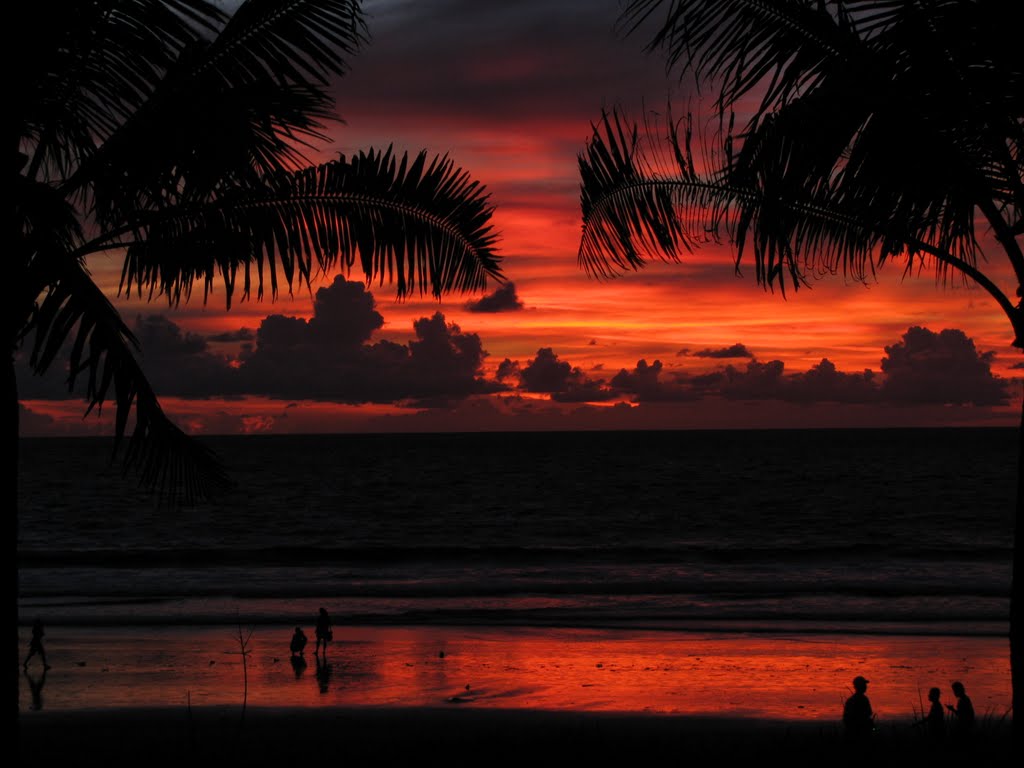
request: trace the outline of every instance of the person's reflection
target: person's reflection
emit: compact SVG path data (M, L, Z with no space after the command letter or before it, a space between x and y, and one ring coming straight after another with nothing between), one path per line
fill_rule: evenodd
M300 655L293 655L290 660L296 679L300 679L302 676L308 665L304 657Z
M42 710L43 704L42 693L49 667L44 667L40 676L36 679L26 668L22 671L27 680L30 689L32 701L30 709L35 711Z
M323 694L328 692L331 673L331 668L325 657L322 661L319 656L316 656L316 677L319 687L320 693Z

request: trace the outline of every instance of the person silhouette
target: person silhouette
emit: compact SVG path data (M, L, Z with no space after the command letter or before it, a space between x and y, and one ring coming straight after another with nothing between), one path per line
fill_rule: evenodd
M33 623L31 640L28 653L23 663L23 668L27 669L29 662L35 655L39 655L44 667L44 671L52 668L47 662L46 653L43 644L43 639L45 632L42 621L37 617Z
M316 643L315 648L315 653L318 653L322 647L325 658L326 656L328 642L333 638L330 618L325 608L321 607L316 621L315 632Z
M32 701L30 709L34 711L39 711L43 709L43 703L42 692L45 684L48 667L45 667L41 675L38 680L32 677L27 668L23 668L23 673L29 685Z
M964 686L961 682L957 681L950 686L957 699L957 705L947 705L947 709L953 714L953 731L958 740L962 743L969 740L973 734L975 723L975 713L972 702L965 690Z
M308 641L307 637L301 628L297 626L290 642L290 650L293 657L298 655L301 656Z
M320 693L324 694L328 693L330 680L332 671L325 654L323 660L318 656L315 655L316 665L316 670L315 674Z
M869 681L861 676L856 676L853 681L854 692L845 702L843 712L843 725L848 739L854 743L863 744L869 739L874 728L874 716L869 699L866 695L866 689Z
M933 687L929 690L928 699L931 703L928 713L924 716L920 722L924 727L926 736L931 740L937 742L943 740L945 733L945 711L940 700L941 694L940 688Z
M307 663L303 655L293 655L290 658L291 665L296 679L297 680L301 678L304 672L307 667Z

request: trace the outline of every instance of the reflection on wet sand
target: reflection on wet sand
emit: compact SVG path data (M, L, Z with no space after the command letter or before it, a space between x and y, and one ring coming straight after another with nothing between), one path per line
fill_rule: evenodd
M913 719L922 691L960 679L968 681L978 716L1003 716L1010 706L1009 661L1004 637L709 634L657 631L479 627L336 627L329 664L319 659L313 676L305 674L305 659L292 657L290 668L278 662L288 647L290 628L260 626L254 629L250 645L248 702L250 706L435 706L670 713L836 721L854 675L863 674L871 680L872 704L880 720ZM231 630L225 627L117 628L67 627L48 650L57 667L48 674L47 709L170 706L232 704L241 701L243 677ZM19 710L42 706L41 681L37 689L29 683L22 685Z

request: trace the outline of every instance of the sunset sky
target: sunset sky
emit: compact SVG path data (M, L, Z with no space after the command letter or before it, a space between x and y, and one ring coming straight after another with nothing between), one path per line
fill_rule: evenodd
M666 73L660 55L644 52L644 37L616 35L617 0L530 0L502 5L465 0L379 0L365 3L372 40L336 87L337 109L345 124L332 127L333 142L315 160L370 147L448 154L491 192L506 281L481 294L396 302L391 285L364 285L362 275L323 275L309 291L224 308L223 292L173 310L160 301L118 299L116 303L142 342L144 366L166 409L182 427L193 433L740 427L1013 425L1019 421L1023 359L1012 347L1009 323L989 295L971 285L938 286L932 272L908 276L894 263L867 286L832 275L784 298L756 285L751 268L737 276L729 246L709 248L675 265L656 265L610 282L596 282L576 267L580 225L578 156L603 108L661 109L670 97L683 108L691 94ZM69 397L60 375L33 379L21 367L22 435L109 432L109 413L84 419L82 400ZM95 276L114 298L121 265L115 254L89 262ZM985 270L1007 284L999 250Z

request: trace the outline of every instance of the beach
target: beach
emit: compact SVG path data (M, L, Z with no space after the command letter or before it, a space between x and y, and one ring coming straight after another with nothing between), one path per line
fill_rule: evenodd
M986 736L971 750L935 750L915 734L881 730L866 749L851 751L837 728L816 724L707 717L687 718L629 713L587 713L424 708L355 709L250 709L242 721L237 710L215 708L186 711L165 709L88 712L71 715L55 713L21 721L21 752L22 764L50 765L65 761L79 765L172 765L217 763L223 765L279 765L314 762L353 766L408 765L722 765L763 763L808 766L863 765L1008 765L1008 728Z
M19 701L20 752L27 764L86 754L96 765L147 756L168 764L214 755L217 759L280 762L326 751L349 764L397 764L429 754L444 760L498 764L578 761L620 764L642 754L644 764L677 764L686 755L737 759L775 749L790 763L810 764L828 754L845 760L839 714L853 675L866 674L877 719L875 744L887 757L907 759L929 749L913 722L930 685L941 686L945 702L954 701L948 687L953 678L966 681L985 734L977 749L995 753L1008 747L1009 678L1005 638L681 632L663 630L445 626L339 626L324 663L307 648L303 664L292 664L287 648L291 627L187 627L70 627L48 629L48 671L43 679L36 660L22 677Z
M144 496L109 491L114 480L93 470L106 449L97 441L26 441L19 513L19 651L24 659L33 619L45 622L49 672L35 660L18 678L19 755L28 764L278 764L322 758L345 765L478 764L730 765L779 759L789 765L996 765L1009 737L1010 676L1007 640L1013 503L1013 430L785 433L492 435L428 436L290 436L216 441L245 491L210 506L164 510ZM970 755L929 747L914 726L934 685L952 705L951 683L963 681L978 713L982 737ZM841 709L856 676L865 675L876 720L871 757L847 749L840 726ZM313 623L320 607L328 609L335 629L326 664L313 653ZM291 661L288 643L297 625L311 638L300 663Z

